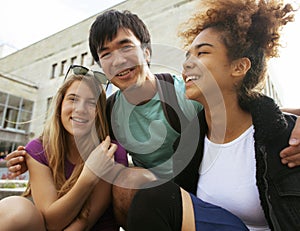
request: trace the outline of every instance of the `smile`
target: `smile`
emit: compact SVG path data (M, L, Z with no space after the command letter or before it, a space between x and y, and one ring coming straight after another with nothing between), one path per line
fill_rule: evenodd
M136 68L130 68L132 69L128 69L124 71L123 71L116 75L117 76L123 76L128 74Z
M72 120L75 122L82 123L86 123L89 121L84 119L73 117L71 117L71 121Z
M200 78L200 76L188 76L185 81L186 82L199 80Z

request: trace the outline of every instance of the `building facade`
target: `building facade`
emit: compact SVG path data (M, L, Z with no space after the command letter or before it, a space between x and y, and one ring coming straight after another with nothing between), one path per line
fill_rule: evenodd
M95 63L89 51L88 40L89 28L97 16L97 14L81 22L63 30L25 48L0 59L0 152L11 152L20 144L24 145L28 140L40 135L47 115L47 110L53 96L62 82L68 68L72 64L76 64L83 65L91 69L96 70L100 69ZM127 0L112 8L120 10L128 10L139 15L147 25L152 36L153 54L151 67L153 72L163 72L167 71L176 74L180 74L181 70L181 64L184 59L184 52L181 48L181 42L177 36L178 26L189 17L197 5L197 0L154 0L150 1L138 0ZM271 85L268 89L274 90Z

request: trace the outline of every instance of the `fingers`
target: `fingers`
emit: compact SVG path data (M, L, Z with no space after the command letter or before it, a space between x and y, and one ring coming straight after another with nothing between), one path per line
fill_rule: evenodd
M111 143L111 140L109 136L105 137L107 138L99 145L102 145L103 150L107 150L106 155L111 158L112 157L113 157L115 152L117 149L117 145L113 143Z
M14 151L14 152L9 154L5 159L7 160L6 165L9 168L13 166L15 166L19 165L25 161L25 157L26 153L25 151Z
M16 150L10 153L6 156L5 160L9 161L11 160L15 160L19 158L19 157L23 159L20 159L20 163L21 162L23 161L26 154L26 151L24 149L20 149L20 150ZM19 147L17 148L19 149Z
M291 146L298 146L300 143L300 117L297 117L297 119L293 130L292 131L290 138L289 143Z
M280 153L280 157L282 158L281 162L288 165L288 167L295 167L300 165L300 146L294 146L296 147L290 146L286 148Z

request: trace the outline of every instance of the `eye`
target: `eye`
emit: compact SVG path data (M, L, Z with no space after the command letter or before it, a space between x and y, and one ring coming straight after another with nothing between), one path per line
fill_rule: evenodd
M198 57L204 54L208 54L208 52L201 51L200 50L197 54Z
M77 97L73 96L69 96L68 98L67 96L67 100L73 102L77 101Z
M122 47L121 50L121 51L126 52L131 50L135 47L132 45L126 45Z
M86 102L89 107L91 107L95 108L96 106L96 102L94 100L90 100Z
M99 55L100 59L104 59L110 57L111 53L109 52L104 52L106 53L102 53Z

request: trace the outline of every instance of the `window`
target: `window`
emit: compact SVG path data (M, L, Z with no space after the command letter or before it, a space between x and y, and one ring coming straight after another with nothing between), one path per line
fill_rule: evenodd
M66 65L67 61L65 60L61 62L61 67L60 76L64 76L66 72Z
M50 108L53 98L54 97L51 97L47 98L47 105L46 118L44 119L46 119L50 116L51 110L50 112Z
M95 63L95 62L94 58L91 58L91 65L89 66L93 66Z
M18 131L28 132L33 109L33 102L19 97L0 92L0 127L7 129L20 130Z
M87 66L87 52L82 54L81 55L81 65L86 66Z
M56 75L57 63L56 63L52 65L52 70L51 77L52 79L55 78Z
M71 65L76 64L77 56L75 56L71 58Z

